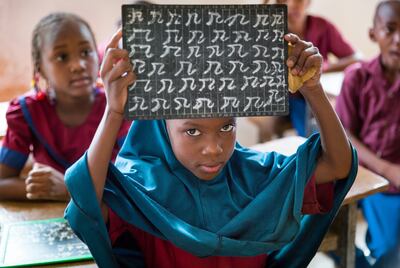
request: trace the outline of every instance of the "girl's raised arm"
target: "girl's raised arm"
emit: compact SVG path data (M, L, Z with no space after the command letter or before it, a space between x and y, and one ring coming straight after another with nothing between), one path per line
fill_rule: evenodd
M112 156L112 151L116 141L119 130L123 121L124 111L124 107L127 97L128 92L127 87L134 82L135 78L127 51L118 48L118 43L122 36L122 32L120 29L113 37L107 47L106 54L102 63L100 72L106 92L107 104L103 117L94 137L88 150L88 163L89 171L93 181L98 201L101 203L109 163Z
M308 103L317 121L320 130L322 147L322 152L315 171L316 182L321 183L346 178L351 168L352 154L349 142L344 130L337 116L329 102L324 92L320 82L322 61L322 57L319 53L317 48L310 43L300 40L295 34L287 34L284 39L293 45L292 53L289 56L287 64L293 75L304 75L310 68L316 68L317 70L314 76L304 83L300 90Z

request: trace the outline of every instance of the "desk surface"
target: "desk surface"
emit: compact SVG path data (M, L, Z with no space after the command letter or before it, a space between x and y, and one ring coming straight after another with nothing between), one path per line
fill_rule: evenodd
M31 220L37 220L62 217L67 203L59 202L16 202L2 201L0 204L0 223L4 223L24 221Z
M2 201L0 204L0 224L6 223L23 221L32 220L38 220L42 219L55 218L63 217L64 211L67 203L59 202L16 202ZM96 267L98 266L91 261L87 261L83 262L73 262L61 264L57 264L57 267L76 267L83 268ZM49 267L48 265L43 267Z
M342 72L333 72L331 73L323 73L321 76L321 83L325 92L330 95L336 97L339 95L341 90L342 84L344 77L344 73Z
M344 205L358 200L363 198L367 196L378 192L382 192L388 189L389 184L387 180L380 176L372 172L361 166L359 166L357 175L354 183L347 195L344 201ZM297 136L291 136L283 138L252 146L253 149L266 152L269 151L275 151L285 155L290 155L296 152L298 146L302 144L305 140L305 138Z

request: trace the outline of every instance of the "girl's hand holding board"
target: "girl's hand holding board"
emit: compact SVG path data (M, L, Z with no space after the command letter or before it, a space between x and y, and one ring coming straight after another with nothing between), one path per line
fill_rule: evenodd
M322 57L319 53L318 49L310 43L299 39L296 35L292 34L285 35L285 40L289 42L288 48L288 57L287 64L289 68L288 82L289 84L289 92L294 93L298 90L303 86L309 88L319 84L320 77L322 68Z
M123 115L124 113L124 107L127 99L128 91L127 87L135 81L135 76L133 72L133 67L129 60L128 51L118 48L118 44L122 36L122 31L121 29L115 33L107 47L106 54L101 67L100 74L104 84L106 92L108 108L110 112L112 112Z

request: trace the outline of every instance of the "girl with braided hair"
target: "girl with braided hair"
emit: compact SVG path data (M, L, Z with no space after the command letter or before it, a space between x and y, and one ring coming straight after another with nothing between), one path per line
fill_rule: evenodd
M11 101L6 115L8 127L6 134L0 149L0 200L69 200L69 195L64 184L64 171L83 154L89 145L100 121L106 105L105 93L95 85L99 69L99 63L94 35L88 23L78 16L68 13L53 13L41 19L34 29L32 39L32 55L34 71L32 85L34 89L23 96ZM117 154L118 146L122 142L130 124L124 121L119 131L118 138L113 150L113 156ZM35 162L26 179L18 178L31 152ZM39 88L45 84L45 89Z

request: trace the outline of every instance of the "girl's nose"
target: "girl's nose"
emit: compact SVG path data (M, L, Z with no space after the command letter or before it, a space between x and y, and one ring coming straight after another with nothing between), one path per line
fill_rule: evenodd
M222 153L223 151L221 144L221 142L217 141L209 141L205 146L203 150L203 155L216 156Z
M84 59L78 58L77 59L73 59L71 62L70 67L71 72L79 72L85 69L86 64Z

